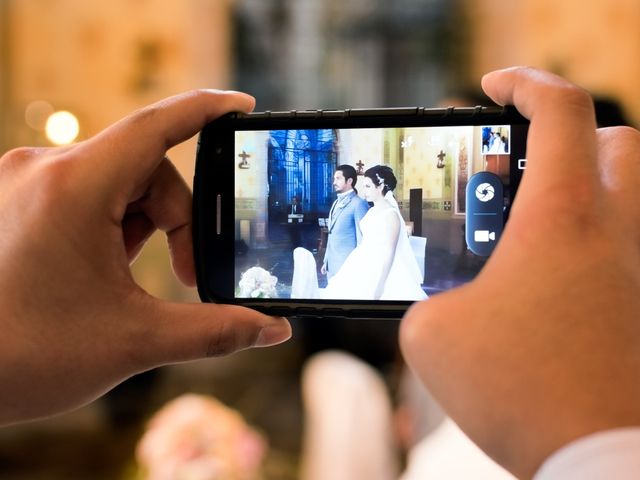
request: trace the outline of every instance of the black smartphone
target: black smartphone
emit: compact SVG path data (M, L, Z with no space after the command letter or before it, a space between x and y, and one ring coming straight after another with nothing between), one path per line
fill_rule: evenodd
M479 272L500 237L525 166L528 122L512 107L486 107L430 109L417 107L392 109L300 111L229 114L207 125L200 134L194 181L194 247L199 295L203 301L245 305L273 315L366 318L400 318L410 304L468 282Z

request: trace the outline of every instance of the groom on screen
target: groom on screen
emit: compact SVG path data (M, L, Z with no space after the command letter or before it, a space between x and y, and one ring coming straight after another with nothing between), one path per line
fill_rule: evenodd
M369 209L368 203L357 195L357 191L354 189L357 179L356 169L350 165L341 165L336 168L333 179L333 185L338 197L334 202L330 210L328 221L328 237L326 251L320 273L327 275L329 279L338 272L347 257L360 242L362 236L359 223Z

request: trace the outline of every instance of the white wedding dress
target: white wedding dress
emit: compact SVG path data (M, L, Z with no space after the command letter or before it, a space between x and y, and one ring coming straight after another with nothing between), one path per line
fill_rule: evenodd
M350 300L385 300L416 301L428 298L422 287L422 275L410 245L404 222L394 198L389 191L385 198L392 208L371 208L360 222L362 237L361 243L351 252L338 272L330 279L326 288L322 289L318 288L315 259L309 250L301 248L294 249L294 270L291 294L291 298L298 298ZM389 225L397 222L398 231L391 265L385 277L381 297L376 298L376 291L385 269L383 260L389 246L387 241ZM390 221L397 218L398 222Z

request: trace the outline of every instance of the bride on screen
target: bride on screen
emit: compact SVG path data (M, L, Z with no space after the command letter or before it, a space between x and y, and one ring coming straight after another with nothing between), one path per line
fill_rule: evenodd
M360 226L362 237L360 244L351 252L338 272L329 280L326 288L322 289L318 288L315 261L310 251L297 247L294 251L294 271L291 294L292 298L350 299L365 300L397 300L412 301L421 300L427 297L421 286L422 275L409 243L404 221L392 192L398 183L391 167L379 165L370 168L364 173L363 192L365 199L373 204L361 221Z

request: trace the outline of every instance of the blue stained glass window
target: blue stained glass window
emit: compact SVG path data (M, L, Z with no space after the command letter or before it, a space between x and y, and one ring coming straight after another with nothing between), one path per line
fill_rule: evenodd
M269 163L269 204L271 212L275 214L291 202L292 197L296 196L307 214L326 216L333 200L332 179L337 162L337 131L330 129L309 130L275 130L270 132L268 153Z

